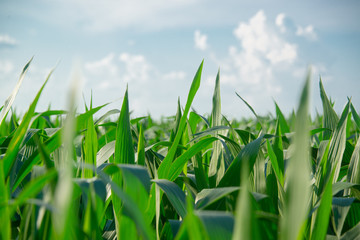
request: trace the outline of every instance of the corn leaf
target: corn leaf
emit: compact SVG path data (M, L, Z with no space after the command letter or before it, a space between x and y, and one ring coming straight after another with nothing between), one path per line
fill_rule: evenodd
M323 108L323 116L324 114L323 121L323 127L331 130L326 130L323 135L323 139L326 140L330 139L332 133L336 128L338 124L339 119L330 102L327 96L323 86L321 78L320 79L319 83L320 89L320 94L322 102Z
M172 145L168 153L163 161L159 167L158 172L159 178L167 178L172 163L179 143L186 123L187 117L188 114L192 103L197 91L200 85L201 75L203 64L203 60L200 65L194 78L189 91L188 98L186 103L184 112L181 118L179 125L179 130L176 134L176 136Z
M286 192L286 196L284 215L280 221L281 226L280 233L280 239L293 240L297 239L303 235L302 228L307 215L310 192L310 161L308 151L309 151L308 130L308 113L310 92L310 74L309 72L302 92L299 105L296 116L294 143L293 141L294 150L293 154L289 160L285 178Z
M33 56L29 61L24 67L17 83L15 87L8 98L6 100L3 107L2 108L0 114L0 125L2 125L3 121L5 118L12 105L15 98L25 77L26 74L33 59Z

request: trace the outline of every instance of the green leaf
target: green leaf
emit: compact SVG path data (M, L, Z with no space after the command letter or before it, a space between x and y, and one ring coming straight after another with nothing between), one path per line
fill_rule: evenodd
M145 220L143 214L130 196L119 188L119 186L110 179L108 175L104 174L102 171L98 171L98 175L100 176L102 180L109 184L111 186L112 194L116 195L120 200L123 205L124 209L129 217L133 220L135 224L138 231L140 232L144 239L153 239L155 235L153 231Z
M208 188L208 179L204 169L203 162L203 160L200 152L194 155L191 159L194 169L196 185L198 191L199 191L205 188ZM190 113L189 122L187 129L188 131L188 136L190 140L191 138L192 140L188 142L188 144L191 148L194 144L194 142L192 138L193 132L194 130L195 132L196 124L199 123L194 121L200 120L198 116L198 115ZM195 122L194 126L192 126L194 122Z
M104 163L114 154L115 150L115 141L116 140L112 141L103 146L97 153L96 160L96 165L97 167Z
M345 220L348 216L349 211L354 202L355 198L346 198L340 197L342 198L337 197L333 197L332 202L332 211L333 213L331 217L332 221L333 228L338 238L340 238L345 221Z
M140 129L138 142L137 151L137 164L140 165L144 166L145 164L145 139L143 131L143 129L142 125L140 125Z
M24 204L28 199L34 197L43 189L46 184L57 176L57 172L53 169L38 177L32 180L28 183L25 186L21 192L14 200L10 205L11 206L10 211L10 215L14 215L13 214L17 207L20 207L20 205Z
M191 194L188 194L186 199L187 205L187 214L185 218L182 222L182 224L176 237L176 239L191 239L189 240L206 239L204 240L210 239L203 225L198 216L194 214L193 203L194 199L193 201Z
M360 237L360 221L356 226L349 230L345 233L342 235L340 239L343 240L358 240L360 239L359 235Z
M85 112L85 113L79 115L76 119L76 131L80 131L87 128L87 120L104 107L108 105L110 103L105 103L107 104L104 104L95 108L90 109L90 110Z
M353 118L358 128L360 129L360 118L353 105L352 103L351 105L351 110Z
M3 123L3 121L5 118L12 105L15 98L19 90L23 80L33 59L33 56L29 61L24 67L17 83L15 87L8 98L6 100L0 114L0 127Z
M263 136L260 136L260 137L246 145L240 152L237 157L233 160L231 164L225 173L224 177L221 180L218 185L218 187L240 186L240 183L239 172L241 172L243 162L247 162L247 165L249 169L249 173L251 169L252 170L259 152L261 141L262 143Z
M168 153L163 161L159 167L158 172L159 178L166 178L169 174L170 168L172 164L175 154L186 124L188 114L192 103L198 89L200 85L201 75L203 65L203 61L202 61L193 80L192 84L189 91L188 98L186 103L184 112L181 118L179 126L179 130L176 134L176 136L172 145Z
M92 116L90 116L87 121L87 131L86 131L84 148L85 154L85 158L84 160L85 164L90 164L96 166L97 162L96 161L97 152L98 144L97 134L95 128L94 122ZM83 177L86 178L92 178L94 175L92 170L90 169L83 169Z
M330 132L335 130L338 123L339 119L330 102L325 92L322 82L321 77L319 82L320 90L320 94L322 102L323 108L323 127L326 128L330 129L332 131L325 131L323 135L323 139L326 140L330 139L332 132Z
M2 230L0 232L1 239L11 239L11 217L9 212L8 199L9 198L8 193L8 189L4 173L3 164L4 163L1 158L0 161L0 192L3 194L0 194L0 221L3 225L1 227Z
M308 152L309 152L309 129L308 125L309 115L308 107L309 109L310 85L310 73L309 71L301 96L299 105L296 116L295 129L295 134L293 144L294 149L291 158L289 159L285 178L286 192L286 200L283 216L280 221L280 239L285 240L293 240L297 239L303 235L302 228L308 212L308 206L310 194L310 160Z
M276 111L277 119L278 119L281 130L281 132L285 134L286 133L290 133L290 130L286 120L282 112L276 102L275 103Z
M169 170L169 175L166 177L171 181L175 180L177 177L181 172L185 163L192 157L199 152L205 148L210 144L218 139L214 137L210 137L201 140L195 144L186 151L174 161Z
M4 165L4 173L6 177L6 179L9 175L10 170L12 166L13 165L21 144L29 126L31 119L34 115L36 106L42 92L51 75L53 71L54 70L52 70L47 77L44 83L38 92L35 98L31 104L28 110L24 116L21 123L18 128L17 128L11 141L10 142L4 157L3 159Z
M35 151L27 160L28 161L24 162L17 174L14 184L11 186L12 192L13 192L31 171L32 167L39 162L40 158L39 151ZM61 140L62 134L62 130L57 129L56 133L54 134L48 139L43 143L44 147L48 151L46 152L51 153L56 149L57 149L61 146L62 142Z
M197 209L201 209L205 208L211 204L215 202L225 196L235 191L239 190L239 187L223 187L225 188L220 188L204 189L196 195L196 197L195 204L196 202L195 208Z
M339 192L346 189L356 186L360 186L359 184L347 182L335 182L337 183L333 183L332 190L332 195L334 196Z
M116 137L115 148L115 157L114 162L118 164L125 163L127 163L134 164L135 160L134 151L130 126L129 114L128 91L126 90L120 115L118 122Z
M331 139L329 150L328 158L329 164L331 167L330 171L335 170L333 182L334 183L336 182L339 176L343 154L345 150L346 144L346 126L347 118L349 111L350 102L348 102L344 109L340 119Z
M221 157L222 148L221 143L217 141L218 142L213 142L213 149L208 172L209 184L213 187L217 185L220 180L223 176L225 171L225 167L224 158ZM220 70L219 70L216 78L215 85L212 102L212 111L211 116L212 122L211 126L212 128L221 126L221 122L222 118L221 113L221 107L220 84ZM214 137L219 136L215 132Z
M216 211L195 211L195 215L199 217L205 228L210 240L214 240L231 239L233 230L234 228L234 218L232 214L224 212Z
M130 126L129 113L128 90L126 89L120 114L117 125L116 133L115 148L115 156L112 163L118 164L122 164L127 163L134 164L135 162L134 150ZM117 235L120 236L121 232L120 233L121 225L121 220L123 217L122 206L122 202L119 196L112 191L112 197L113 209L115 218ZM119 187L123 187L123 181L121 173L116 173L112 175L112 181ZM127 223L130 227L128 230L133 233L135 231L131 231L131 223ZM124 218L124 223L128 221Z
M360 138L358 138L356 145L350 160L347 176L347 182L353 183L360 184L360 172L359 167L360 169L360 162L359 164L360 158ZM350 194L350 190L346 193Z
M198 139L203 137L206 136L211 135L215 136L219 134L216 133L221 132L221 131L230 129L230 127L226 126L214 126L212 127L207 129L203 131L199 132L195 134L194 135L194 139L192 141L198 140Z
M184 193L177 184L168 180L164 179L156 179L151 181L155 182L155 183L161 188L168 198L174 208L179 215L184 219L187 213L186 208L186 197Z
M315 221L312 226L312 230L310 239L325 239L329 223L329 219L331 211L332 199L332 181L329 181L326 186L321 199L320 201L320 205L316 212L314 213L316 217L314 217ZM334 172L333 173L330 179L331 180L332 180Z
M261 126L262 130L263 129L263 125L261 120L258 115L257 115L255 111L248 102L244 99L237 93L235 94L244 102L254 115Z
M284 181L283 172L280 170L277 158L271 145L270 146L270 142L267 140L266 139L267 145L267 147L270 160L274 171L278 180L281 184L283 187Z

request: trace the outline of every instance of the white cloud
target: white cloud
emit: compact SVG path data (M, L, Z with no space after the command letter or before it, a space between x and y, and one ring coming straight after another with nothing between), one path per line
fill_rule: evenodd
M284 13L279 13L281 14L278 14L276 18L275 23L280 29L281 32L286 32L285 20L285 16L286 17Z
M241 22L238 27L234 31L235 36L240 40L244 51L248 55L254 55L249 57L255 61L259 61L259 56L264 57L271 62L269 63L276 64L282 62L291 62L295 60L297 56L296 45L288 43L275 33L268 25L266 21L266 17L264 11L260 10L256 15L252 17L248 23Z
M194 34L194 37L195 47L201 50L206 50L208 47L207 40L207 36L205 34L201 34L199 30L196 30Z
M118 68L114 62L115 56L115 54L114 53L110 53L105 57L97 61L89 62L84 64L85 70L93 74L103 74L105 73L114 76L117 74L118 70Z
M14 69L14 67L13 63L7 60L0 60L0 73L3 74L7 74L11 73Z
M17 44L17 43L16 39L13 38L6 34L4 35L0 35L0 45L4 45L13 46Z
M266 56L266 58L270 60L271 63L275 64L283 62L292 62L296 59L297 55L297 47L295 44L285 43L283 47L281 48L275 48L269 51L269 52Z
M276 83L273 72L277 69L278 65L291 64L297 59L297 49L296 45L288 42L275 32L271 27L267 21L264 11L260 10L247 22L243 22L239 23L238 27L234 30L234 34L239 41L241 48L240 50L233 46L229 48L229 62L233 64L233 71L225 71L225 77L228 82L233 81L233 85L238 85L239 80L250 88L262 90L264 94L272 95L281 91L281 89ZM236 73L237 77L229 76Z
M147 61L143 55L132 55L127 53L123 53L119 56L119 60L125 64L125 73L122 77L125 82L137 81L142 82L147 81L149 78L149 72L151 68L150 64Z
M163 79L168 80L184 79L186 77L186 73L182 71L172 71L163 75Z
M289 79L297 65L298 61L298 46L294 43L287 40L282 28L286 31L294 29L290 27L291 23L286 18L285 14L279 14L274 21L268 21L264 11L260 10L247 21L240 22L233 32L234 35L238 41L238 45L229 46L228 56L223 59L217 59L214 54L210 53L213 62L220 66L221 70L221 82L224 88L229 90L236 91L250 103L256 109L263 113L269 110L269 102L272 98L286 93L284 85L289 85L284 79ZM227 111L234 111L230 106L226 106ZM210 85L212 77L210 80L208 85ZM279 26L280 31L276 30Z
M306 38L313 41L317 40L317 34L316 34L313 26L311 25L309 25L305 27L298 26L297 28L296 35L305 37Z

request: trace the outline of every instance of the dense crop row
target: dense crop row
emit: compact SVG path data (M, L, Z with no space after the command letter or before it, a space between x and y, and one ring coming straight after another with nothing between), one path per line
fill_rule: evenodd
M248 120L230 121L221 115L220 78L218 73L214 90L211 115L206 117L189 110L200 84L202 63L193 80L184 109L179 105L175 116L156 121L149 116L133 119L129 113L128 95L126 89L121 110L113 109L96 120L93 115L105 106L93 107L91 101L84 113L76 113L73 102L67 111L62 110L34 111L47 79L26 113L21 119L10 111L18 86L1 108L0 123L0 207L1 239L142 239L315 239L360 239L360 167L359 163L360 147L360 119L350 99L339 117L335 112L320 80L320 95L323 105L323 115L309 119L309 76L305 83L297 111L286 118L275 102L276 116L259 117L248 104L255 117ZM30 62L24 68L19 81L20 86Z

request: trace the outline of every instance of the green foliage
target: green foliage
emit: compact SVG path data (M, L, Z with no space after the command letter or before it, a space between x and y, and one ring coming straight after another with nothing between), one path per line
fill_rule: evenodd
M24 116L9 112L18 89L30 65L31 60L24 68L17 86L1 108L0 139L0 221L2 225L0 239L213 239L357 239L360 231L360 175L359 171L360 139L360 118L354 106L349 99L340 116L336 114L320 79L320 95L323 105L323 114L312 118L309 114L310 74L307 78L298 106L297 112L285 117L279 106L275 103L276 116L261 116L242 98L238 95L256 118L229 120L221 114L220 70L215 80L211 114L202 116L190 109L200 85L203 62L199 66L189 90L185 108L178 102L175 116L155 120L150 115L133 119L129 107L130 99L126 88L121 109L113 109L100 116L94 115L105 106L92 107L92 100L82 113L75 112L75 104L72 99L68 110L48 110L40 113L35 111L37 103L50 74ZM75 93L71 93L70 98L75 99Z

